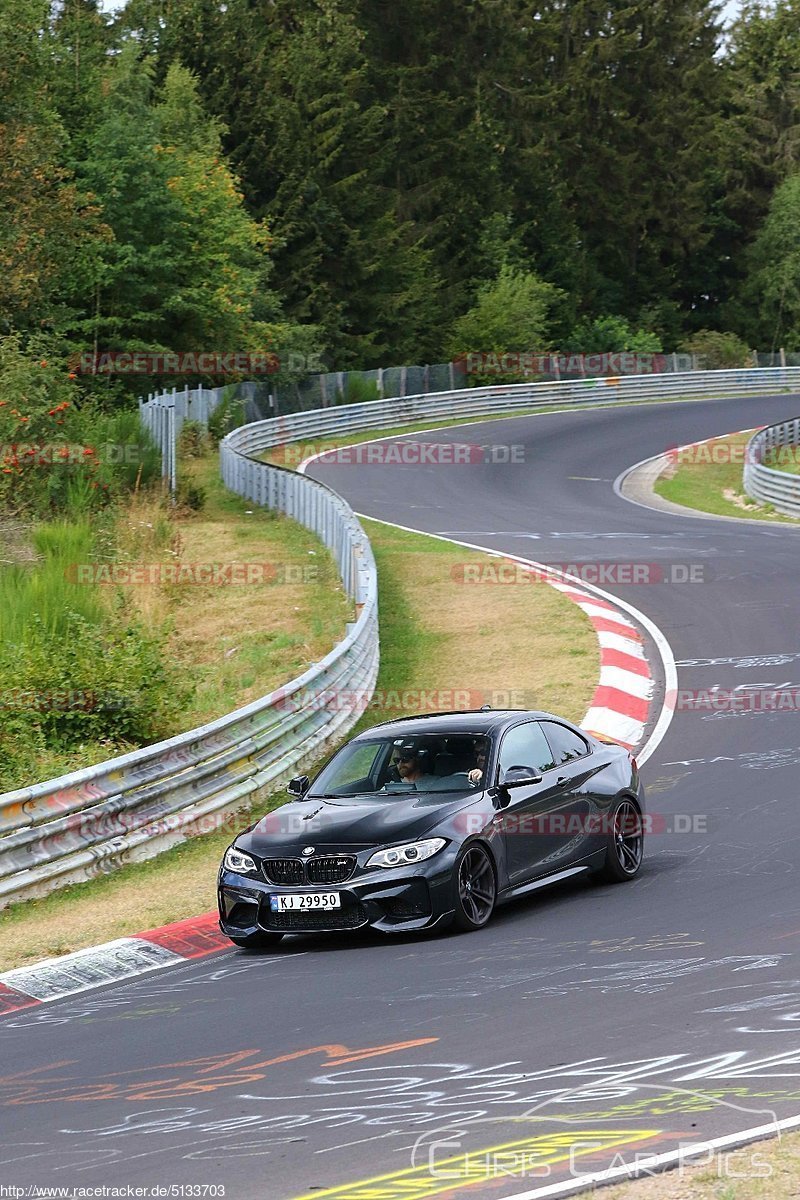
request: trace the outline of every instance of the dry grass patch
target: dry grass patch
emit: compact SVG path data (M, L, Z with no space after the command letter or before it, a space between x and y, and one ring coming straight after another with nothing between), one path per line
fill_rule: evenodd
M328 653L342 636L353 612L330 554L313 534L281 515L262 509L226 491L221 482L216 454L181 462L180 478L206 492L202 510L180 509L170 514L157 498L138 497L118 521L115 530L117 562L169 564L186 568L188 582L141 584L127 588L125 596L149 624L169 623L169 654L195 686L194 699L181 715L181 726L186 730L248 703L299 674ZM251 573L249 582L207 585L195 582L197 566L219 568L229 565Z
M543 583L461 583L465 563L495 566L500 560L428 537L391 528L376 521L364 520L379 569L381 628L391 627L392 638L382 637L382 656L377 709L367 714L368 723L399 715L393 708L399 696L410 716L415 710L415 693L423 689L438 706L446 709L453 692L465 697L456 707L476 706L544 708L578 722L586 711L599 675L599 651L591 624L579 608L554 589ZM379 711L384 698L389 711Z
M781 1138L757 1143L723 1154L713 1168L708 1165L687 1166L651 1178L602 1189L603 1200L794 1200L800 1193L800 1134L792 1133Z

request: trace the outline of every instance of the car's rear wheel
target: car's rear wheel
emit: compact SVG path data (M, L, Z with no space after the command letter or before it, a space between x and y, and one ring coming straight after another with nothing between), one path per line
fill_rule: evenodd
M631 799L623 798L615 806L610 815L610 825L607 840L606 856L604 864L599 873L599 877L606 882L623 882L633 879L638 873L641 866L643 854L643 829L641 813L637 805Z
M243 937L232 936L231 940L236 946L246 949L266 949L271 948L278 944L282 939L284 935L280 933L257 932Z
M456 902L454 924L457 929L467 932L481 928L489 921L495 906L497 889L494 869L488 853L481 845L476 844L469 847L461 854L456 866Z

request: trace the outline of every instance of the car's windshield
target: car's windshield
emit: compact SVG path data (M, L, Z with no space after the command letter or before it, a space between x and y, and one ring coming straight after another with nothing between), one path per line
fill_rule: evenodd
M488 737L478 733L446 733L384 737L353 742L343 748L314 781L308 796L335 798L363 795L372 795L390 798L417 792L432 793L472 792L484 786L489 747Z

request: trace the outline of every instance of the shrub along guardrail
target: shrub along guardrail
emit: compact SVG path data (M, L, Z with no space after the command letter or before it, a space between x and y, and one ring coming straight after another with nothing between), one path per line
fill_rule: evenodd
M378 664L377 581L371 547L352 510L336 493L306 477L255 460L267 448L295 440L347 435L428 420L498 414L519 410L713 397L754 396L781 390L800 390L800 367L643 376L469 389L334 407L256 422L234 430L221 442L221 469L226 486L252 500L288 514L316 533L335 555L344 584L359 613L344 640L321 662L290 683L246 707L184 735L57 779L0 795L0 905L112 869L128 861L152 856L197 830L198 821L219 822L225 814L291 774L293 767L347 732L362 711L327 710L323 697L339 688L368 700L374 687ZM169 397L151 399L150 406L168 408Z
M800 475L787 472L764 465L764 459L768 452L782 446L800 446L800 417L792 420L769 426L757 432L748 442L743 473L743 485L746 492L753 498L763 503L771 503L779 512L795 517L800 517Z

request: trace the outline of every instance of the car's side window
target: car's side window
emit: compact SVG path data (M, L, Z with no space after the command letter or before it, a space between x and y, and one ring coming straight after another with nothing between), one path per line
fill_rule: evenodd
M589 750L588 743L576 733L559 723L548 721L542 721L541 724L553 753L556 765L561 765L575 760L588 754Z
M350 755L342 765L335 779L335 788L339 789L346 786L369 778L372 774L378 752L381 748L379 744L373 743L364 743L355 747Z
M539 774L550 769L555 765L552 752L538 722L529 722L513 728L506 733L501 744L499 759L500 780L510 767L530 767L532 774Z

